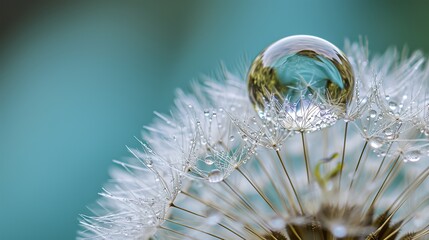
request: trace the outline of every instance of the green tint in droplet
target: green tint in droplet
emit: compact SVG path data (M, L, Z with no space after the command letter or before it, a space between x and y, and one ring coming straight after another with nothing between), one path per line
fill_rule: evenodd
M311 36L299 35L285 38L276 42L260 53L252 63L248 76L248 87L250 99L256 110L261 114L267 111L266 107L273 97L281 108L277 107L277 115L281 112L287 117L283 126L291 130L311 131L331 124L345 112L346 105L353 95L354 80L351 66L343 53L332 44L322 39Z

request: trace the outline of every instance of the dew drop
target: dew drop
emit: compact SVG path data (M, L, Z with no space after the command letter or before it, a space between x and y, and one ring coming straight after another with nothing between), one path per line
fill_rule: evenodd
M369 112L369 117L371 118L375 118L377 115L377 111L373 109L372 108Z
M153 161L152 160L148 160L146 163L146 165L148 168L152 168L153 166Z
M204 116L208 117L210 114L209 110L204 110Z
M420 160L421 156L421 152L418 150L411 150L413 151L406 152L404 155L404 161L406 162L410 161L408 162L416 162Z
M208 177L208 181L212 183L216 183L222 181L223 179L223 175L221 171L217 169L215 169L210 172L209 171Z
M235 139L235 138L232 134L229 138L229 141L233 142Z
M210 155L209 155L205 157L204 160L205 164L209 165L213 165L214 163L213 157Z
M372 148L377 149L382 147L384 143L383 139L379 137L375 137L369 140L369 144Z
M389 128L386 128L383 132L385 135L389 137L389 136L393 135L393 131Z
M394 102L389 102L389 108L393 111L397 109L398 105Z

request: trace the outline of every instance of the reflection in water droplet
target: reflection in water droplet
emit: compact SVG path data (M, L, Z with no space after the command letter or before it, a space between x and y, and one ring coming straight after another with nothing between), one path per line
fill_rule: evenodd
M351 66L345 56L337 47L323 39L312 36L298 35L284 38L272 44L255 58L248 74L248 85L249 97L257 112L264 112L267 102L273 97L281 104L287 103L291 106L288 112L303 112L302 120L298 119L298 122L307 121L306 126L285 126L290 130L304 130L309 131L318 130L315 126L326 114L338 116L345 112L345 107L353 95L354 79ZM320 125L325 126L332 125L334 121ZM323 116L319 115L323 109ZM311 121L306 117L312 117Z

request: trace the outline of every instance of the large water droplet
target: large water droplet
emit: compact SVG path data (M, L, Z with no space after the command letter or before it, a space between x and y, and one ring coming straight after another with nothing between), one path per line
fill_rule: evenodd
M267 102L273 97L281 104L288 103L291 107L285 110L292 116L297 119L296 112L303 112L302 120L298 120L298 124L288 124L284 127L290 130L303 130L310 131L317 130L316 124L322 122L326 115L340 116L345 110L347 104L353 96L354 79L351 66L345 56L337 47L325 40L314 36L298 35L284 38L272 44L255 58L248 74L248 87L250 99L257 112L264 112ZM321 106L326 108L321 116ZM304 126L299 124L303 121L307 122ZM335 120L323 126L333 124Z
M215 169L210 172L209 171L208 177L208 181L214 183L215 183L219 182L223 180L223 174L220 170L216 169Z

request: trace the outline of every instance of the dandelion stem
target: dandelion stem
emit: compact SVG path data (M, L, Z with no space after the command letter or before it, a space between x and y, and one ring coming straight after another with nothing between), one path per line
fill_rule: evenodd
M369 208L370 209L372 209L378 199L380 194L385 187L386 184L389 178L389 177L397 165L397 164L399 161L400 156L399 155L393 163L391 167L382 184L378 190Z
M226 179L225 178L222 182L237 196L248 209L257 215L259 215L258 214L254 208L249 204L248 200L247 200L243 197L244 195L237 190L233 188L231 184L230 185ZM272 233L269 229L269 227L267 228L260 225L260 226L264 228L265 231L269 234L275 239L277 239Z
M172 203L173 204L170 204L171 207L176 208L180 210L184 211L193 215L200 216L198 217L206 218L206 217L200 214L194 212L187 209L185 209L176 205Z
M195 238L188 235L182 233L178 231L164 227L163 226L159 226L158 228L166 231L172 232L176 234L190 239L197 240L199 240Z
M236 217L232 216L232 214L226 212L222 209L218 207L211 203L205 201L195 196L183 191L181 191L182 194L195 200L203 204L204 205L216 210L220 212L225 216L235 222L240 222ZM262 240L265 239L252 229L247 226L244 226L244 228ZM261 228L265 228L258 223L257 223Z
M342 176L344 165L345 156L346 144L347 137L348 127L349 122L346 122L345 125L344 135L343 146L342 152L341 167L339 175L339 191L341 188L341 184Z
M353 173L353 178L352 176L351 182L349 187L349 191L352 188L356 174L360 165L362 158L368 143L368 140L366 140L361 152L360 156L357 163L356 167Z
M307 149L307 145L305 137L305 134L302 130L301 133L301 137L303 149L305 163L307 175L307 180L309 185L310 183L310 166L308 154Z
M251 181L247 175L239 168L237 168L237 170L252 186L261 197L274 212L278 215L280 215L279 211L274 208L274 207L264 193L257 187L253 181Z
M380 172L382 167L384 164L385 160L387 157L389 151L392 145L392 143L390 143L388 148L386 152L385 151L385 156L383 158L377 171L373 179L374 180L375 180Z
M290 177L282 159L279 151L277 150L276 149L276 153L279 160L282 166L282 168L287 177L290 184L297 200L299 206L301 211L301 214L304 214L303 208L298 195L296 190Z
M239 190L234 189L228 182L225 178L222 182L233 192L246 207L253 212L256 213L256 211L254 209L247 200L242 196L245 196L237 191Z
M267 169L265 165L267 165L262 163L260 158L256 157L257 161L258 161L259 165L265 174L268 178L276 193L281 202L284 209L288 212L291 210L296 211L294 212L298 211L295 209L295 204L290 195L290 194L289 190L285 187L286 192L287 191L286 195L288 200L292 207L292 209L288 209L290 208L286 205L285 199L283 196L280 192L271 175L272 174L269 174ZM284 181L281 181L282 184L284 184ZM283 180L283 178L280 179Z
M221 199L227 204L232 205L233 209L244 208L243 210L249 214L248 217L255 221L255 223L265 231L268 233L270 233L269 229L263 224L267 224L260 218L260 215L254 211L250 210L240 201L239 201L241 205L234 206L231 202L230 200L224 198L225 192L221 193L217 192L214 188L208 188L220 199ZM236 221L240 218L244 218L246 217L241 215L236 217L232 220ZM222 207L219 207L215 208L222 212L220 209ZM229 215L233 217L234 214L230 212ZM249 229L253 234L254 232Z
M380 227L375 231L376 233L380 231L388 224L394 215L400 208L405 201L411 196L411 193L415 191L427 178L429 174L429 167L428 167L421 173L419 175L396 199L389 209L386 211L390 212L389 216L388 216Z
M202 215L189 210L183 208L173 204L171 204L171 207L173 207L186 212L194 215L197 216L204 218L207 218L207 216ZM234 234L242 239L246 240L245 239L245 238L241 236L241 235L234 231L230 228L221 223L216 223L220 226L224 228Z
M195 231L197 231L208 235L218 239L225 239L214 234L204 231L188 225L175 221L168 219L163 219L166 221L183 227L191 229Z
M384 239L382 240L387 240L392 237L401 230L402 227L408 223L411 219L415 217L415 212L429 200L429 196L422 201L409 213L407 217L403 218L404 219L400 225L399 227L398 227Z

